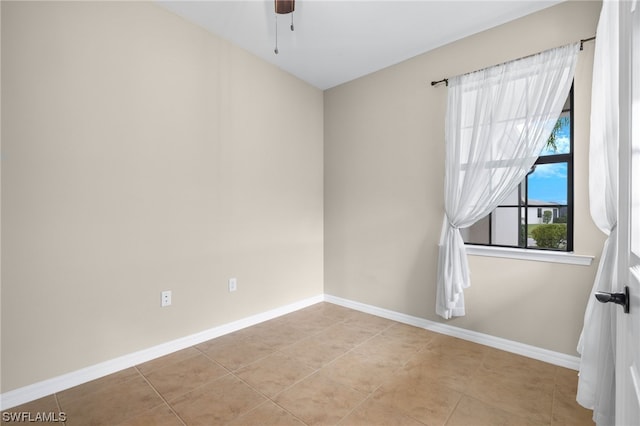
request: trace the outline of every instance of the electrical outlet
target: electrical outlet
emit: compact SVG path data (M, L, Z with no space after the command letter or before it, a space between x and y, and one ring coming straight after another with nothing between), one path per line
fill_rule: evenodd
M172 292L170 291L162 291L161 296L161 307L166 307L171 305L172 301Z
M237 289L237 279L235 278L230 278L228 282L228 286L229 292L235 292Z

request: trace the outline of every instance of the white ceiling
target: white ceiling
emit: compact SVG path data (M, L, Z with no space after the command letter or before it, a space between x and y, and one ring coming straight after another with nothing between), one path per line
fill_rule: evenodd
M295 31L290 31L291 15L278 15L278 55L274 54L275 36L275 16L273 0L203 0L197 1L158 1L161 6L237 45L320 89L327 89L402 61L451 42L556 4L564 0L416 0L410 1L388 0L298 0L293 16Z

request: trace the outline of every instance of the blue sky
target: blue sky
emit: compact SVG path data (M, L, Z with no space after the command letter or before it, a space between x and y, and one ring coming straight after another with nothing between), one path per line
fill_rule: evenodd
M553 202L563 204L567 204L567 163L559 164L547 164L537 166L536 170L533 174L529 176L529 199ZM545 148L540 155L547 155L557 153L566 153L570 152L569 126L567 122L560 130L557 135L557 142L558 148L557 152Z

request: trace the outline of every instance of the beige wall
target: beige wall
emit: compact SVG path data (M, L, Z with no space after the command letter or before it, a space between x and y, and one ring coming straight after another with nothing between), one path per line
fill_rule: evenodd
M443 216L444 144L444 119L447 90L445 86L431 87L428 82L479 69L594 35L600 8L599 2L566 2L549 9L454 43L325 92L325 293L436 321L442 320L435 315L435 291L437 248ZM452 325L573 355L581 328L586 301L594 278L598 256L591 267L470 256L472 286L465 294L468 315L447 322ZM591 73L594 43L588 43L580 54L575 81L575 251L580 254L599 255L604 238L591 221L588 210L587 166Z
M2 2L2 393L16 388L323 293L323 95L320 91L150 3L126 2ZM160 308L160 291L173 290L173 306ZM227 292L227 278L238 277L238 292Z

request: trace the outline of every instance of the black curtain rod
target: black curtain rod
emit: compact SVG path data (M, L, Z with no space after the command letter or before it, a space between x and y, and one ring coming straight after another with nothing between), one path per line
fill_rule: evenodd
M580 40L580 49L582 52L584 45L584 43L587 42L592 41L596 39L596 36L594 36L589 38L583 39Z
M580 49L582 52L584 45L584 43L587 42L592 41L596 39L596 36L594 36L589 38L583 39L580 40ZM446 86L448 86L448 78L444 78L444 79L436 81L431 81L431 86L435 86L441 83L445 83ZM527 57L529 56L526 56L522 58L519 59L522 59ZM528 55L530 56L534 56L532 55Z

